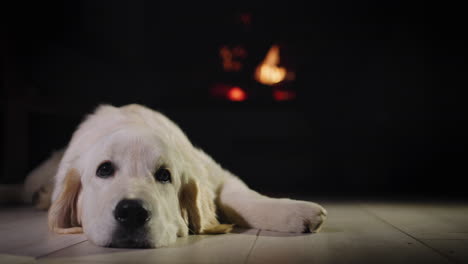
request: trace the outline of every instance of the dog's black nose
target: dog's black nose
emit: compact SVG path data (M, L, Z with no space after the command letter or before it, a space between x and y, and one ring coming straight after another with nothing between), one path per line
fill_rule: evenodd
M114 211L114 217L118 223L127 228L137 228L143 226L146 222L150 220L151 216L150 212L144 208L143 203L141 200L124 199L119 202L116 207Z

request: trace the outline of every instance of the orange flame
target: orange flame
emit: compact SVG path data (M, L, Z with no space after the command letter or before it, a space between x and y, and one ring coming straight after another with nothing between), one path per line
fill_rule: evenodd
M273 85L278 83L282 81L286 78L287 72L286 68L278 66L280 62L280 53L278 45L273 45L269 50L261 64L256 68L255 75L255 79L259 82L266 85Z

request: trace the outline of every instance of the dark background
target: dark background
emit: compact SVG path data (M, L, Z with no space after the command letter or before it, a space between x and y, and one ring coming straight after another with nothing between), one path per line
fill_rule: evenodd
M17 183L53 150L65 146L78 123L101 102L119 105L140 103L161 111L179 124L193 142L257 190L269 193L290 193L330 197L345 196L405 196L463 198L466 191L466 98L462 94L467 87L465 62L466 34L464 8L446 3L431 4L421 2L373 1L312 1L307 4L293 1L269 2L184 3L176 1L40 1L3 4L1 50L2 61L1 126L1 183ZM250 69L259 62L273 43L282 44L284 62L295 69L297 78L290 86L298 93L295 100L279 103L262 94L243 102L232 102L211 97L209 90L214 82L237 82L253 90L257 89L249 74L233 77L221 72L218 50L221 45L242 45L248 48ZM248 28L242 27L237 20L239 14L250 14L252 19Z

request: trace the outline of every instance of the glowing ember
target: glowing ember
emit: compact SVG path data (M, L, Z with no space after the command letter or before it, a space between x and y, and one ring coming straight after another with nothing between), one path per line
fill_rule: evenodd
M244 101L247 97L247 96L244 90L243 90L239 87L232 87L228 92L227 96L229 100L234 101Z
M273 85L279 83L285 79L287 74L287 70L283 67L278 67L280 60L280 53L278 45L273 45L268 52L265 57L261 64L256 68L255 75L255 79L259 82L266 85Z
M273 98L277 101L286 101L295 99L296 95L297 94L293 91L281 90L274 90L273 93Z
M245 49L244 48L240 46L236 46L232 48L230 48L227 46L222 46L219 51L219 54L222 60L222 64L223 68L226 72L237 72L241 70L243 65L241 61L247 57L247 53Z
M252 14L250 13L242 13L239 15L239 19L242 24L246 25L250 25L252 21Z

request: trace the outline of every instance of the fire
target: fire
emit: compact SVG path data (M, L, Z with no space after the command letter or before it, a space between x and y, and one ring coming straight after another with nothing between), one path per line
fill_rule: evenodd
M256 68L255 75L255 79L259 82L266 85L273 85L278 83L282 81L286 78L287 74L286 68L278 66L280 62L280 51L278 45L273 45L269 50L261 64Z

